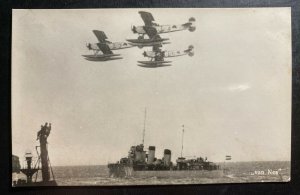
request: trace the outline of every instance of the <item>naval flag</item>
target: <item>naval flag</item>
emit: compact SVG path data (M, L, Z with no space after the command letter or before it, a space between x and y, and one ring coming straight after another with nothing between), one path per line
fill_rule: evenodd
M226 155L226 160L231 160L231 156L230 155Z

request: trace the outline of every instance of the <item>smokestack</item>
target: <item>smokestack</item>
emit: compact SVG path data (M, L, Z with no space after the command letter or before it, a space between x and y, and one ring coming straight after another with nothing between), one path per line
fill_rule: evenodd
M154 162L155 154L155 146L149 146L148 157L147 162L148 164L152 164Z
M171 150L167 149L165 149L164 152L164 165L169 166L170 166L171 160Z
M144 146L141 144L137 146L136 145L135 152L135 160L139 162L145 162L145 159L146 155L144 149L143 151Z

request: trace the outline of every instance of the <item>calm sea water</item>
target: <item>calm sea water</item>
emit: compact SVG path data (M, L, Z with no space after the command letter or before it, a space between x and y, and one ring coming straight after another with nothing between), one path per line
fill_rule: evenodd
M290 162L284 161L273 161L269 162L232 162L226 163L225 168L230 170L227 174L220 178L182 178L178 179L166 178L159 178L155 177L147 178L112 178L108 177L108 167L103 165L95 166L56 166L52 168L58 185L63 186L83 186L100 185L98 186L107 185L152 185L175 184L196 184L219 183L233 183L256 182L286 182L290 180ZM220 165L224 166L222 162ZM39 174L38 179L39 181L40 175Z

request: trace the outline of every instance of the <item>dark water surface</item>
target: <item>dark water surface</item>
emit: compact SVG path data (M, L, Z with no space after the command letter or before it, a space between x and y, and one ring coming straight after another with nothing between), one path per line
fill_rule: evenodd
M193 178L182 178L178 179L170 178L159 178L155 177L147 178L110 178L108 175L108 169L106 165L92 166L56 166L52 168L58 185L63 186L83 186L100 185L98 186L107 185L152 185L175 184L197 184L220 183L233 183L256 182L286 182L290 180L290 162L286 161L264 161L262 162L230 162L225 164L221 163L219 164L224 168L231 170L222 177L214 178L201 178L197 177ZM40 179L40 173L37 178Z

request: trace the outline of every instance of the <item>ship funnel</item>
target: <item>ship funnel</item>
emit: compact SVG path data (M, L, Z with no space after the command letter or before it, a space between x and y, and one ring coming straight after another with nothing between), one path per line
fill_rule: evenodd
M152 164L154 162L155 154L155 146L149 146L148 157L147 162L148 164Z
M167 149L165 149L164 152L164 159L163 157L164 161L164 165L169 166L170 166L171 162L171 150Z
M135 161L140 162L145 162L146 154L145 150L144 152L144 148L143 144L139 144L141 145L137 145L135 148Z

